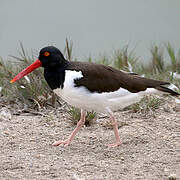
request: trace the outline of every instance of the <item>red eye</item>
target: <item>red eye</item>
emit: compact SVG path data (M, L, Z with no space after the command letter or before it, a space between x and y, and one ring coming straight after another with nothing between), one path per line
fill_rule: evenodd
M50 55L50 53L46 51L44 54L45 57L46 55L46 57Z

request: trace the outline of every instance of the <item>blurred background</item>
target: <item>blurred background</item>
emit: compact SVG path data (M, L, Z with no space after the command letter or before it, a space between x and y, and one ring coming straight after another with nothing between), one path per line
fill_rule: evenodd
M91 56L92 58L96 58L101 54L110 54L115 49L121 48L128 44L130 49L135 49L136 54L146 61L150 55L150 49L153 44L160 45L169 41L175 49L179 49L180 45L180 25L179 21L180 13L180 0L124 0L90 0L92 1L82 0L71 1L63 0L33 0L29 1L21 0L0 0L0 56L7 59L9 55L13 55L17 56L20 45L19 42L23 43L24 48L34 52L38 51L43 47L49 45L54 45L63 50L65 46L65 39L67 38L72 40L73 44L73 56L78 59L82 59Z

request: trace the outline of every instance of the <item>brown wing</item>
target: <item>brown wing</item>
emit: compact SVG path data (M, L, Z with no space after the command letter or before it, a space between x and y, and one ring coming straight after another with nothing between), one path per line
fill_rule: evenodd
M97 64L92 63L76 62L70 62L70 64L68 68L70 70L74 70L81 71L83 75L83 77L75 80L75 84L77 87L84 86L90 91L93 92L100 92L98 93L107 92L112 92L117 90L120 88L124 88L134 93L145 90L148 88L155 88L163 86L161 85L170 84L167 82L159 81L145 78L138 76L134 74L125 73L116 69L112 68L113 67Z

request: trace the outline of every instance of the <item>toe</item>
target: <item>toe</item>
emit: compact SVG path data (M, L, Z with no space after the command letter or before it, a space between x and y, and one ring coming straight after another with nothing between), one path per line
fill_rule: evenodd
M111 148L117 147L121 145L121 142L120 142L113 144L109 144L108 147L113 147Z
M54 146L59 146L61 143L62 145L62 141L57 141L52 144Z
M64 146L65 147L69 145L70 144L70 140L68 139L63 142Z
M70 144L70 140L68 139L64 141L59 140L61 141L57 141L52 144L54 146L58 146L62 144L64 145L64 147L68 146Z

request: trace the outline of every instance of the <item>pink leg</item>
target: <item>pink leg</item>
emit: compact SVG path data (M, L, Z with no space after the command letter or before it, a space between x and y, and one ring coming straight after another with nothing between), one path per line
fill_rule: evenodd
M110 144L107 146L112 147L116 147L120 145L121 143L118 131L118 126L113 114L113 112L108 108L107 107L107 111L110 116L110 118L113 128L115 134L116 142L115 144Z
M69 145L73 139L76 134L84 124L85 123L86 111L85 112L82 108L81 111L81 117L78 123L77 124L76 128L74 129L69 138L63 141L61 140L57 141L52 144L53 146L57 146L61 144L65 145L63 146L65 147Z

